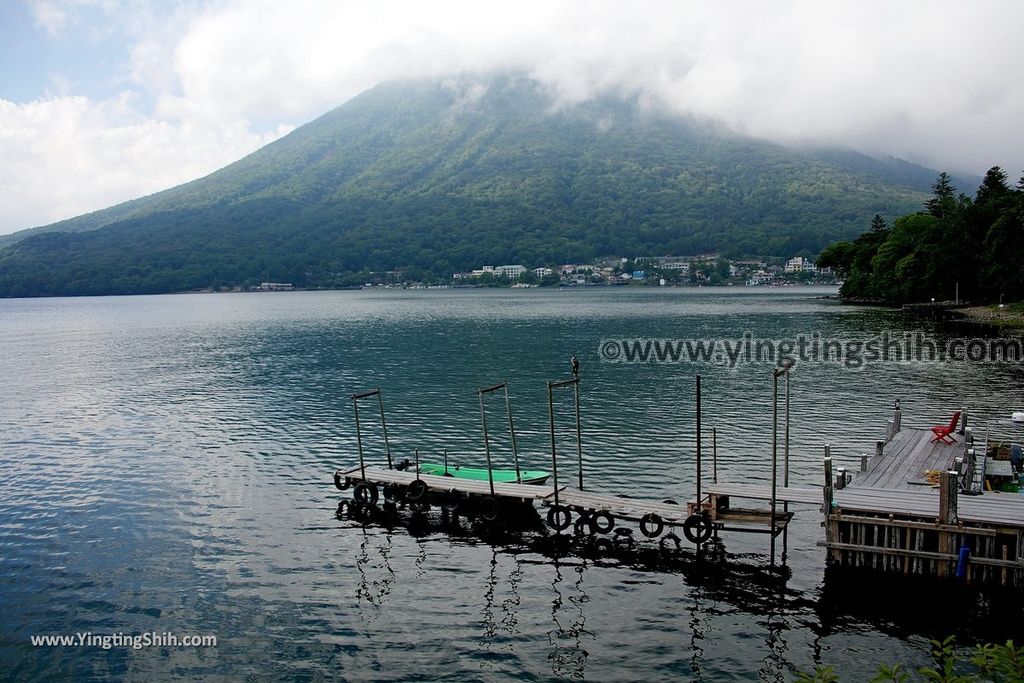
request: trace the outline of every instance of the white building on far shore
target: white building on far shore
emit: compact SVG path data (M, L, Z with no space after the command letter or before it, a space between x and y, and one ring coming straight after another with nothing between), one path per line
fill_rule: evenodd
M510 279L516 279L526 271L525 265L516 264L514 265L504 265L495 267L493 273L498 277L504 276Z

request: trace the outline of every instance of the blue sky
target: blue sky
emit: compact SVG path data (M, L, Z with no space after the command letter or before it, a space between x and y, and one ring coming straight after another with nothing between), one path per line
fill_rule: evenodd
M205 175L259 148L383 80L414 77L441 78L468 70L515 69L530 73L567 106L600 95L638 96L651 107L717 121L743 134L790 144L842 144L872 154L897 156L945 170L982 174L990 165L1001 164L1015 180L1024 169L1022 54L1017 45L1024 20L1024 2L982 0L969 3L942 0L766 3L748 0L725 3L655 0L640 4L608 0L523 0L503 5L466 0L399 1L371 0L0 0L0 234L42 225L141 196Z
M127 39L94 8L82 8L81 13L84 22L97 30L93 31L62 31L59 36L50 34L45 27L38 23L29 4L14 0L0 3L0 80L0 98L15 102L26 102L58 93L56 89L67 88L92 97L102 96L117 86L117 67L127 61ZM53 78L68 79L66 84L53 83Z

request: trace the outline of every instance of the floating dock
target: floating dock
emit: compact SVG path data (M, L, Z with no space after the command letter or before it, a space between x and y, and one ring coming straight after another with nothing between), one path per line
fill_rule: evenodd
M360 465L336 471L333 482L341 490L352 488L354 506L395 505L421 514L436 505L451 513L473 515L489 523L524 520L524 509L547 508L546 524L558 533L569 529L579 536L607 536L613 543L634 541L633 530L664 548L681 548L679 532L699 548L722 531L769 534L771 564L775 564L776 537L782 536L784 564L787 533L793 515L790 504L815 506L824 519L826 560L829 564L903 575L954 577L968 582L1024 587L1024 495L1016 493L1022 461L1020 445L1024 443L1024 424L990 422L977 442L962 409L946 428L904 428L899 403L872 455L864 454L850 468L838 465L825 445L824 486L792 486L789 481L789 366L773 371L773 413L770 484L718 482L716 437L713 429L712 483L704 483L701 437L700 376L696 377L696 495L682 505L672 500L639 499L585 489L579 408L579 377L548 383L552 481L545 484L509 483L420 473L419 466L393 464L379 390L353 395ZM552 392L571 387L576 394L576 487L560 484ZM364 459L358 400L374 398L379 409L388 467L367 465ZM515 471L520 470L507 384L479 389L487 471L493 473L484 397L504 389ZM778 379L785 378L785 430L779 455ZM767 502L767 510L733 506L735 499Z
M518 513L515 506L539 504L547 509L547 525L559 533L570 528L577 535L593 536L608 535L616 541L632 541L634 524L639 534L666 547L680 548L682 540L676 531L698 547L723 531L771 534L771 561L775 561L775 538L786 531L793 514L787 509L791 502L822 504L821 489L788 487L788 368L774 372L776 395L778 377L787 376L786 441L783 486L778 486L777 448L772 442L772 486L717 484L717 441L713 450L714 482L709 489L701 487L701 410L700 375L696 377L697 488L695 498L682 505L673 500L645 500L585 489L579 404L578 364L574 362L572 379L548 382L548 400L551 449L551 484L530 484L477 480L421 473L417 451L416 462L395 466L391 455L380 389L352 395L360 465L335 472L334 481L339 490L353 489L353 503L365 506L382 504L407 506L415 513L427 512L434 505L449 511L477 515L489 523ZM577 487L559 484L559 456L556 446L553 392L570 387L575 393ZM365 464L358 401L376 398L387 457L387 468ZM478 389L487 471L493 474L490 444L484 397L503 390L516 474L520 469L507 383ZM769 500L771 509L761 510L731 507L731 498Z

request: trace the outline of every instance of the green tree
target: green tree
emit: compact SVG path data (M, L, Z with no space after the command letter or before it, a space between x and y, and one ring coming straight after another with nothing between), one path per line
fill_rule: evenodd
M950 214L955 208L955 189L952 184L952 179L947 173L942 171L932 186L932 197L926 201L925 206L928 213L937 218L942 218Z

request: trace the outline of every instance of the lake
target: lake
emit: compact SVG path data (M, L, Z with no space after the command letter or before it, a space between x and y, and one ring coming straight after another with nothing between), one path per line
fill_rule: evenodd
M825 574L819 511L802 505L789 532L786 572L768 572L767 541L763 536L724 534L725 562L712 570L688 558L665 564L561 550L543 529L493 534L468 521L446 529L435 512L424 524L402 519L365 524L335 512L344 495L332 486L333 470L357 462L351 393L381 387L392 451L397 458L421 456L483 466L478 387L509 381L519 451L526 467L550 469L546 380L567 378L571 354L580 359L584 456L588 487L635 496L685 499L694 489L694 376L702 373L705 449L716 428L720 479L767 481L770 474L772 363L608 361L604 345L636 339L824 339L863 340L885 330L948 339L952 332L889 310L845 307L819 297L834 289L796 288L592 288L569 290L363 291L0 300L0 481L0 677L9 680L329 680L790 680L798 672L829 664L855 681L870 678L878 662L929 663L928 639L954 633L965 647L986 638L1024 640L1021 626L997 626L1001 602L968 595L949 604L932 594L878 596L876 581ZM871 363L855 369L840 363L797 362L791 378L791 480L819 484L823 444L851 468L882 434L895 399L901 399L905 426L940 424L962 405L976 426L1024 407L1024 369L1020 364ZM216 647L33 646L32 635L155 633L217 636ZM575 472L571 392L555 396L561 465ZM501 398L487 402L494 459L511 463ZM367 459L383 464L385 449L369 405L365 441Z

